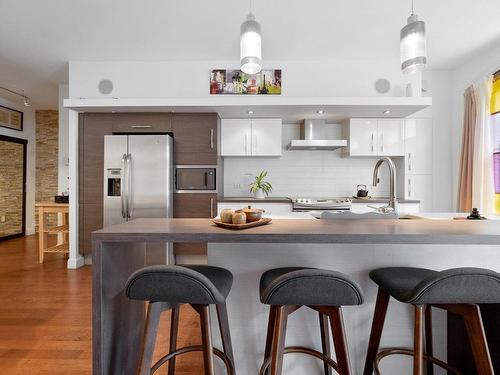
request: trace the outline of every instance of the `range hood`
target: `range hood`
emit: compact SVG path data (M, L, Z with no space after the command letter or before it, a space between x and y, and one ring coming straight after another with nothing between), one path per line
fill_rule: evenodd
M301 139L295 140L291 140L287 147L288 150L335 150L339 148L347 146L347 140L335 140L325 139L325 120L318 120L306 119L301 126L301 132L300 130Z

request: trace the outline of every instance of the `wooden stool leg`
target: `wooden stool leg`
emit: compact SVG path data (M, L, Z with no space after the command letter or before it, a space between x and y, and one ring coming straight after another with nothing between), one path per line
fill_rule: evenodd
M414 348L413 371L413 375L423 375L423 335L424 311L425 306L414 306L415 311L414 332Z
M172 308L171 315L170 335L169 350L169 354L175 351L177 347L178 326L179 322L180 306L175 306L177 307ZM168 368L168 375L175 375L175 366L176 358L174 357L169 361Z
M288 311L286 306L277 306L276 309L275 324L273 338L272 342L271 363L270 365L271 369L271 375L282 375L283 358L287 323Z
M330 319L335 350L337 362L339 369L339 375L348 375L351 373L347 344L344 325L343 321L342 310L340 307L333 307L329 315Z
M319 313L319 317L320 329L322 345L322 351L325 356L331 358L330 339L328 329L329 329L328 322L328 317L320 312ZM332 369L328 364L324 363L324 375L332 375Z
M374 361L378 352L382 333L385 319L390 297L383 289L379 288L378 291L374 315L369 341L369 342L363 375L373 375L373 367Z
M268 325L267 330L266 343L264 355L264 363L271 356L271 352L272 348L274 332L276 315L277 307L271 305L270 307ZM265 373L266 375L269 374L269 366Z
M224 352L227 356L231 364L233 374L234 372L234 358L232 346L232 342L230 332L228 315L227 311L227 307L225 303L216 305L216 307L218 318L219 326L223 347Z
M210 317L210 311L208 305L204 305L199 307L200 318L202 337L203 352L204 362L205 375L214 375L214 352L213 348L211 328Z
M429 304L425 309L425 351L428 356L433 356L433 346L432 323L432 308ZM426 365L427 371L426 375L434 375L433 368L433 364L431 361L427 361Z
M479 306L475 305L464 305L465 309L464 318L476 366L479 375L493 375L494 373L493 367L485 334Z
M137 371L137 375L150 375L154 350L159 322L161 314L165 307L164 303L158 302L151 303L148 303L147 312L143 337L141 346L142 348Z

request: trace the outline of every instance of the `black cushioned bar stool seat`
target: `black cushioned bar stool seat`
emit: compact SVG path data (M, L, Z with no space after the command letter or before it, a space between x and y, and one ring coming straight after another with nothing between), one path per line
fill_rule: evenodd
M208 304L224 303L231 289L233 278L232 274L228 270L217 267L200 265L180 266L152 266L141 269L132 274L127 283L126 293L129 298L150 301L167 301L171 303Z
M130 299L148 301L148 311L146 320L142 354L138 366L137 374L143 375L152 373L165 363L169 362L168 375L175 375L175 356L182 354L195 351L203 351L205 375L213 375L214 368L213 359L214 354L223 360L226 366L228 374L234 374L234 362L225 301L232 287L233 277L230 271L222 268L203 265L177 266L158 265L143 268L133 273L127 282L126 293ZM199 313L202 333L202 345L196 345L177 349L176 345L179 319L179 309L181 304L189 304ZM164 310L171 310L170 353L161 358L157 363L152 366L152 358L160 315ZM223 351L213 348L211 334L209 305L216 305L223 346Z
M500 274L491 270L478 268L457 268L441 271L419 268L398 267L376 269L370 272L370 277L379 287L374 317L365 367L364 375L372 374L374 368L378 374L378 361L389 354L405 354L414 356L414 374L423 374L423 358L427 360L427 374L433 374L433 363L453 373L458 373L455 369L451 369L448 365L432 356L431 307L438 307L463 316L467 327L472 346L477 370L481 374L493 374L493 370L485 336L478 304L500 303ZM387 349L379 353L378 349L388 303L391 296L401 302L414 305L415 311L415 347L413 351L400 348ZM426 332L426 354L423 349L423 331L424 327ZM423 323L423 316L425 312L425 327Z
M290 353L301 353L311 355L323 361L325 375L331 375L332 368L342 375L350 374L350 366L343 322L341 306L350 305L358 305L363 303L363 294L356 282L346 275L335 271L304 267L287 267L268 270L261 276L260 285L260 298L262 303L270 305L270 310L264 362L261 368L260 374L279 375L282 370L283 354ZM322 343L322 352L303 347L284 347L288 316L302 306L306 306L318 312L319 318ZM337 361L331 359L330 341L328 330L328 319L330 319Z

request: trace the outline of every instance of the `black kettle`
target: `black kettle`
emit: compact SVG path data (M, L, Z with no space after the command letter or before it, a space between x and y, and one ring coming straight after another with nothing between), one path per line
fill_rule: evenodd
M364 198L366 198L368 196L368 192L367 187L366 185L357 185L357 197Z

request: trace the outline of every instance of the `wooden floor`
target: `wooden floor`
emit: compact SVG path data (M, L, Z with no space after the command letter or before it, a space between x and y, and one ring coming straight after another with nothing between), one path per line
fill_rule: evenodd
M86 266L76 270L66 270L66 260L62 255L48 254L44 264L39 264L37 256L38 244L36 235L0 242L0 375L56 375L91 374L91 266ZM179 337L179 345L200 344L198 317L189 307L181 310L181 319ZM178 358L176 375L203 374L203 366L200 353L192 353ZM168 345L168 312L162 318L155 356L155 360L166 353Z

